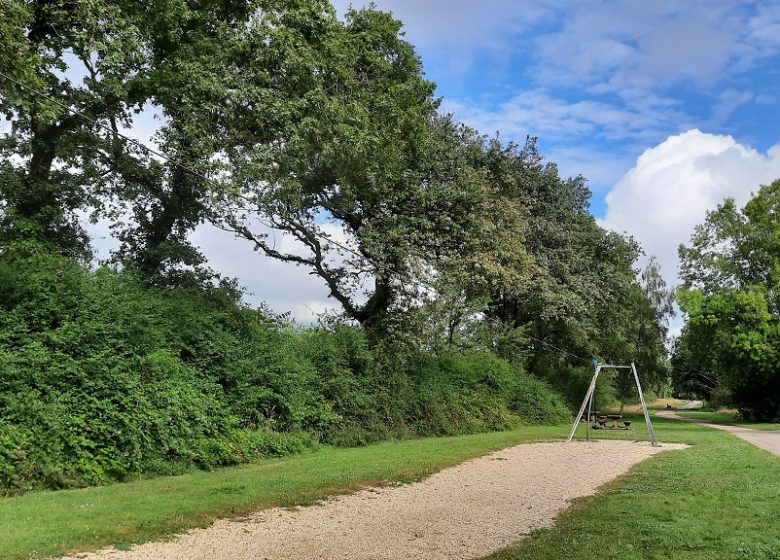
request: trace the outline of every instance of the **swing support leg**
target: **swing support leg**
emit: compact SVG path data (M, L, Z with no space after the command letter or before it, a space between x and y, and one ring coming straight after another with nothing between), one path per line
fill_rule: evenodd
M575 420L570 433L567 439L567 442L571 442L583 414L595 390L597 380L602 367L601 364L597 364L595 370L594 374L584 399ZM588 422L591 420L588 417Z
M616 365L603 365L597 362L594 374L566 442L571 442L578 426L581 420L587 406L588 409L588 416L587 421L589 425L594 393L598 376L603 367L610 369L631 369L638 392L647 429L649 438L652 446L656 448L660 446L657 440L647 406L645 401L636 367L633 361L630 366ZM589 432L587 435L589 440Z
M649 413L645 401L641 387L639 377L634 363L632 361L631 367L636 384L648 432L651 444L654 447L659 447Z

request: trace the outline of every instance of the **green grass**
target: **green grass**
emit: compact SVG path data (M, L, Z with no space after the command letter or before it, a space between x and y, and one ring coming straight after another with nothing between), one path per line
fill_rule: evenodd
M188 528L208 525L214 518L237 516L257 508L309 504L330 495L345 493L366 485L416 480L461 461L521 442L558 438L565 432L565 427L524 427L513 431L444 438L431 438L346 449L325 448L309 454L282 459L266 460L251 465L144 480L111 486L53 492L38 492L16 497L0 498L0 558L42 557L98 548L110 544L121 546L162 537Z
M364 485L416 480L455 463L519 442L563 437L567 427L526 427L514 431L447 438L433 438L348 449L328 448L303 456L263 461L252 465L88 489L37 493L0 500L0 558L56 555L69 551L94 549L109 544L128 544L162 537L190 527L207 525L213 518L239 515L260 507L308 504L329 495L348 492ZM660 441L690 443L691 449L666 452L636 466L628 474L607 485L595 496L582 499L560 517L556 528L537 531L517 546L490 557L495 560L591 558L630 560L721 559L759 560L780 559L780 459L724 432L695 424L656 417L652 418ZM631 416L635 428L629 432L599 432L599 438L642 439L647 435L641 416Z
M712 560L780 560L780 459L722 431L694 424L653 416L653 423L661 441L689 443L692 447L687 450L666 452L638 465L627 474L608 484L595 496L577 500L572 508L560 516L556 527L537 531L517 546L491 556L491 560L532 560L597 558L601 560ZM615 437L625 437L623 432L614 432Z
M736 425L759 430L763 430L776 431L780 430L780 423L762 423L748 422L736 419L734 413L721 412L685 411L677 411L678 414L684 417L716 423L723 424Z

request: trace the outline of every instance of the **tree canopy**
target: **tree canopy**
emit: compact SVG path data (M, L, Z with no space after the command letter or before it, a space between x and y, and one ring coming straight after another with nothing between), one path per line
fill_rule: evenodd
M708 214L705 222L697 227L688 246L680 246L682 286L678 294L682 309L689 317L675 354L675 370L680 383L709 397L715 390L722 403L737 405L744 416L764 420L776 419L780 409L780 370L777 359L780 348L780 301L777 296L780 277L780 184L780 180L761 188L743 208L739 209L733 199L728 199Z

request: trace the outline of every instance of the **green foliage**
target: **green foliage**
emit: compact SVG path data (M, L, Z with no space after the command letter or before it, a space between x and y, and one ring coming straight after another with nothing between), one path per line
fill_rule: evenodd
M458 431L479 431L508 428L518 421L526 423L562 423L570 418L570 413L560 398L541 382L529 376L518 367L514 366L492 354L481 352L471 352L463 354L445 354L437 357L423 356L418 364L411 366L415 374L415 392L419 397L411 403L411 415L418 418L425 433L448 434Z
M208 468L298 452L322 442L344 445L359 445L391 437L452 434L509 428L519 423L554 423L567 419L568 411L549 389L501 359L485 353L398 356L371 346L362 329L341 325L332 330L292 328L238 303L240 295L227 286L152 288L132 272L103 268L90 270L33 242L9 245L0 256L0 488L5 492L99 484L150 474L179 472L193 466Z
M593 376L593 369L586 367L573 367L569 366L551 369L541 372L542 376L555 391L562 396L570 409L577 411L583 400ZM604 410L614 407L618 402L618 391L611 371L602 371L598 380L596 388L594 405L596 410Z
M198 466L207 468L297 451L318 443L357 445L389 438L503 429L522 422L560 422L570 414L563 402L540 377L561 390L571 405L587 377L564 353L638 362L643 375L662 382L667 293L652 265L638 283L632 267L640 251L632 239L602 230L588 211L589 192L582 178L563 180L554 165L544 163L532 139L523 148L488 138L438 112L439 101L413 46L403 36L401 21L373 7L348 11L342 20L326 0L188 2L161 0L143 2L2 0L0 68L39 91L0 81L0 110L12 127L0 140L0 413L1 484L8 492L38 486L76 486ZM188 234L205 220L230 229L273 258L303 266L321 278L352 324L325 329L300 329L240 304L242 294L208 270ZM113 258L122 268L87 269L91 248L79 218L85 214L109 219L120 247ZM164 117L156 138L164 162L115 134L151 105ZM269 239L268 223L298 247L286 253ZM625 385L598 391L601 398L626 397ZM84 66L83 80L68 80L68 63Z
M777 290L780 280L780 221L777 216L780 205L780 180L761 188L742 210L737 209L733 200L728 200L708 215L705 223L697 228L692 238L690 247L680 246L681 274L684 284L678 295L682 308L688 316L688 322L677 346L674 363L680 385L708 398L715 396L723 404L735 404L746 419L773 420L780 418L780 370L777 363L780 350L780 301Z
M244 95L279 87L274 111L256 110L235 125L236 145L229 151L231 170L240 186L231 191L221 217L231 228L269 256L306 267L323 280L347 317L367 326L380 326L391 313L413 307L438 276L434 272L453 268L461 284L483 284L504 276L517 278L527 260L522 244L522 222L517 215L504 211L507 201L500 201L479 162L485 141L477 132L438 114L433 82L426 80L420 59L401 31L401 22L374 8L348 11L342 23L331 12L314 10L292 23L274 12L264 17L252 50L267 58L272 51L280 67L270 79L265 58L251 67L264 69L247 75L240 84ZM302 251L280 251L257 225L258 216L300 243ZM283 141L255 133L268 127L268 113L281 115L272 125L280 128ZM330 225L346 233L349 247L335 240ZM307 23L317 31L302 28Z

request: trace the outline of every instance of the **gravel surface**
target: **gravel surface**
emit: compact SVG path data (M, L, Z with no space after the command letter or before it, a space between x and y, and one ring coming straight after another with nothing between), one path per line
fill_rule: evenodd
M686 446L669 444L654 449L649 443L620 441L523 444L466 462L438 473L418 483L368 489L326 501L318 505L291 510L277 508L260 511L242 520L219 520L208 528L192 530L169 541L141 544L125 552L112 549L67 558L127 560L253 560L302 559L335 560L466 559L482 557L516 542L536 528L553 526L556 516L575 498L595 493L599 486L624 473L635 464L659 452Z

